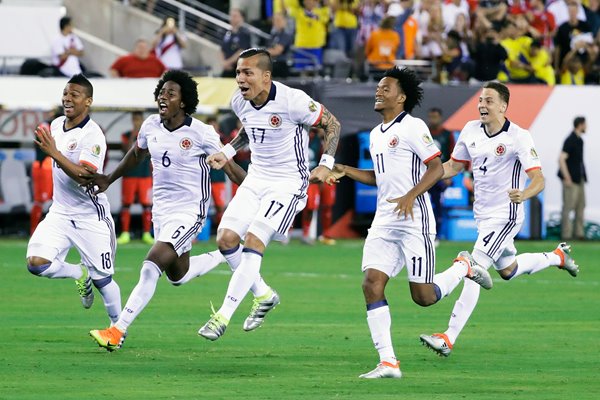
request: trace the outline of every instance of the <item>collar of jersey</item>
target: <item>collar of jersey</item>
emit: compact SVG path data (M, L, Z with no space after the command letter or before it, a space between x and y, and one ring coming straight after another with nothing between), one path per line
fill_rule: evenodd
M271 82L271 86L268 98L267 99L262 105L258 106L255 105L251 99L250 103L254 109L259 110L268 104L269 101L274 100L275 100L276 94L276 87L274 83L275 82Z
M380 126L380 128L381 132L385 132L389 129L396 123L400 123L402 120L407 114L407 112L406 111L402 111L396 118L388 127L384 129L384 125L383 122Z
M90 117L88 114L79 124L71 128L67 129L65 127L66 121L66 117L65 120L63 122L63 131L66 132L70 131L77 128L83 128L87 123L90 119Z
M161 122L161 124L167 131L172 132L173 132L179 129L183 126L191 126L192 121L192 117L188 115L186 115L186 117L181 125L173 129L172 130L168 128Z
M507 118L505 121L505 122L500 130L496 133L490 135L486 130L486 129L483 123L479 126L485 131L483 132L490 138L495 136L499 134L504 131L508 132L508 130L510 126L510 122Z

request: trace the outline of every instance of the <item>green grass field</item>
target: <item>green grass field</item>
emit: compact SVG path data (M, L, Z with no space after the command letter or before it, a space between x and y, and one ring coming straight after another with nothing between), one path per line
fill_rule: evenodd
M477 309L448 359L441 359L420 345L418 334L444 330L457 293L427 309L411 303L405 272L391 282L387 292L393 319L393 338L404 376L401 380L359 380L356 376L373 368L378 360L366 323L360 272L362 241L339 241L337 246L303 246L294 241L286 247L274 243L267 251L262 268L263 276L281 294L282 304L268 316L263 327L251 333L243 332L241 325L251 305L248 297L233 318L224 337L214 343L197 336L197 329L209 318L211 300L217 308L222 301L230 275L227 265L181 287L172 287L162 278L152 302L129 329L129 336L122 349L111 354L98 347L88 335L88 330L107 327L108 321L99 295L90 311L82 308L72 280L50 280L32 276L25 268L26 241L0 241L0 399L335 399L600 399L599 369L600 301L600 243L574 243L574 256L582 268L579 278L553 268L506 283L495 276L493 291L482 293ZM118 249L116 276L124 302L135 284L147 246L135 243ZM471 243L446 242L438 247L438 271L445 269L459 250L471 248ZM551 242L518 242L519 252L551 250L556 244ZM214 248L214 241L194 246L194 255Z

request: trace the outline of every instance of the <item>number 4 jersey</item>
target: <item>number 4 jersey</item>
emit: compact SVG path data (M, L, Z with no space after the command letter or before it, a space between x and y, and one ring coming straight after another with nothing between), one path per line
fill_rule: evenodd
M144 122L138 135L137 145L140 149L149 149L153 171L153 216L162 217L179 213L191 213L206 217L210 198L210 188L209 167L206 161L206 156L220 151L220 139L213 127L191 117L186 117L183 125L171 131L164 127L158 114L154 114L148 117Z
M507 120L500 131L494 134L489 134L479 120L475 120L467 123L461 132L452 154L452 159L466 164L471 163L473 172L474 186L474 215L477 220L486 219L493 219L512 220L518 223L522 222L524 215L523 207L511 202L508 195L508 191L513 188L523 190L527 177L526 172L541 168L540 159L534 147L533 139L528 131Z

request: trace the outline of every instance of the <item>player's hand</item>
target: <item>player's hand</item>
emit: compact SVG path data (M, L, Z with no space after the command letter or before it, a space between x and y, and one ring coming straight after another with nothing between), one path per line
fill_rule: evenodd
M35 134L37 138L33 140L40 148L43 151L48 155L53 158L57 155L58 151L55 140L52 136L50 131L47 126L42 124L38 126L35 130Z
M408 219L409 215L414 222L413 207L415 199L410 196L405 196L400 197L386 200L390 203L396 203L396 207L394 209L394 213L398 213L398 218Z
M509 190L508 191L509 199L510 199L512 203L520 204L525 200L523 195L523 191L522 191L518 189L511 189Z
M209 166L214 169L219 170L223 168L228 161L228 160L224 153L223 152L219 152L208 156L206 160Z
M319 165L311 171L309 179L310 184L311 183L325 183L328 177L331 172L328 168L322 165Z
M345 176L345 172L342 165L338 164L334 164L334 168L329 173L325 181L327 184L331 185L339 183L339 179L340 179Z

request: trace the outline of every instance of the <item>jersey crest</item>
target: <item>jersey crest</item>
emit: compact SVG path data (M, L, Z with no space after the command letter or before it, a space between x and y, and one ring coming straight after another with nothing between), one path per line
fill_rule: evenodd
M192 146L192 140L186 137L182 139L181 140L179 144L181 149L185 150L189 150Z
M388 140L388 147L390 148L394 148L398 145L399 141L399 139L397 135L392 135L390 138L389 142Z
M498 144L495 150L495 155L498 156L503 156L506 152L506 146L503 144Z
M271 127L276 128L280 127L282 123L282 118L277 114L271 114L269 118L269 123Z
M77 147L77 141L76 139L72 139L68 142L67 147L67 149L70 151L72 151L76 149Z

